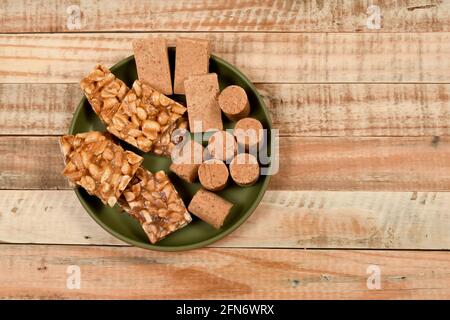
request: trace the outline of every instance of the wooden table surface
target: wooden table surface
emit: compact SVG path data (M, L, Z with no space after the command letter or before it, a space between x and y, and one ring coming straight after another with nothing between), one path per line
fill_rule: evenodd
M237 299L378 298L450 298L450 179L450 0L387 1L338 0L328 1L224 1L206 0L184 1L55 0L51 1L1 0L0 5L0 253L0 298L233 298ZM156 35L167 37L171 43L180 35L211 39L214 53L235 65L251 79L267 102L275 127L280 129L280 171L272 180L263 201L248 221L232 234L207 248L177 253L161 253L130 247L108 234L89 217L60 173L63 167L57 142L58 136L66 133L74 111L82 95L78 82L98 61L109 66L132 54L131 39ZM371 4L377 5L381 14L381 29L370 29L367 24ZM72 274L68 266L79 266L80 289L67 286ZM80 11L80 26L73 27L78 7Z

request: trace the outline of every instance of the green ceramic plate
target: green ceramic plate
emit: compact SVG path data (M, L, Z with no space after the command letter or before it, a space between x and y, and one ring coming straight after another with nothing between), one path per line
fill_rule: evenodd
M94 220L110 233L125 242L142 248L165 251L176 251L193 249L205 246L226 236L243 223L255 209L265 193L269 180L269 176L262 176L255 185L248 187L240 187L230 181L228 187L217 194L233 203L234 205L222 228L217 230L206 223L193 216L193 221L187 226L171 235L154 245L149 242L139 223L126 214L120 213L118 207L110 208L103 205L99 199L89 195L81 188L74 190L83 206ZM211 56L210 63L210 71L218 74L221 90L229 85L234 84L241 86L246 90L252 110L250 116L259 119L266 129L271 129L271 121L269 113L253 84L240 72L234 67L218 57ZM152 172L163 169L168 173L171 180L186 204L189 204L191 198L200 187L200 183L190 184L183 181L169 171L170 159L150 154L145 154L125 143L121 143L124 148L131 150L141 155L145 158L143 165ZM104 126L92 110L87 100L83 97L74 114L70 129L70 134L74 134L93 130L106 131ZM123 60L110 69L113 73L130 87L136 78L137 74L134 57L132 56ZM169 58L173 76L175 56L175 48L169 48ZM225 128L233 128L235 123L223 118ZM184 104L184 96L173 95L172 98ZM270 155L270 133L267 153Z

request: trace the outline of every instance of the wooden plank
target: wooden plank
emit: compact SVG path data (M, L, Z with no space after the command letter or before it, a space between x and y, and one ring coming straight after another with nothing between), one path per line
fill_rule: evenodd
M433 136L450 135L450 121L449 84L257 84L257 88L266 101L273 118L274 127L278 128L282 136ZM74 111L82 95L78 84L0 84L0 126L2 130L0 134L7 135L59 135L67 132Z
M287 136L436 136L450 135L450 105L449 101L450 85L444 84L361 84L262 84L258 85L259 92L265 99L273 117L274 128L280 128L280 134Z
M2 156L0 159L0 186L5 189L20 189L24 188L39 189L51 189L68 188L68 183L61 173L63 168L63 158L59 146L57 137L27 137L5 136L0 139L0 152Z
M450 54L450 33L418 33L414 34L402 33L286 33L282 34L266 33L199 33L182 35L211 39L214 53L233 64L248 76L254 82L369 82L421 82L446 83L450 82L450 60L445 58ZM0 83L63 83L78 82L98 61L110 66L132 54L131 40L138 37L157 36L167 37L172 44L179 33L144 34L128 33L116 33L100 34L91 33L87 34L44 34L0 35Z
M354 190L391 191L450 191L450 137L408 137L362 138L311 138L285 137L280 139L279 157L280 161L280 171L271 179L270 188L280 190ZM0 159L0 189L63 189L68 187L67 183L60 173L63 167L57 137L1 136L0 141L0 152L5 156Z
M1 134L6 135L50 135L67 133L72 119L72 115L76 108L83 94L78 84L0 84L0 122Z
M128 1L126 7L120 0L102 0L93 2L87 1L59 0L50 1L6 0L0 5L0 32L5 33L27 32L114 31L118 30L127 31L278 31L301 32L328 32L379 31L367 28L368 8L373 2L365 0L323 1L259 1L243 0L225 1L203 0L192 2L171 0L161 1L142 1L136 0ZM381 31L390 32L402 32L449 31L450 22L449 18L450 6L448 2L435 0L421 0L417 1L403 0L390 1L380 0L373 3L380 7L382 18ZM70 13L66 9L71 5L79 5L81 17L79 29L67 23Z
M2 245L0 257L0 283L0 295L5 298L50 299L75 298L138 299L146 298L159 299L348 299L448 299L450 295L450 255L444 252L375 251L268 249L201 249L188 252L168 253L154 252L131 248L60 246L34 246ZM373 268L379 270L381 290L375 290L367 285L369 276L374 273ZM73 283L74 273L68 266L79 266L80 289L67 289L67 283Z
M1 190L0 195L1 202L0 215L0 242L15 243L86 244L125 245L122 241L115 238L105 231L96 223L90 217L84 210L75 194L72 190L55 191L43 190L32 191L28 190Z
M364 192L268 191L259 206L249 219L240 228L224 239L213 244L212 247L288 248L349 248L372 249L446 249L450 249L450 193L404 192ZM73 191L25 190L1 190L0 195L0 242L15 243L99 245L126 245L105 231L92 220L82 207Z
M270 187L274 189L309 190L365 190L416 191L441 191L450 190L450 139L446 137L422 137L416 138L402 137L392 138L285 138L280 141L280 169L278 174L274 176Z

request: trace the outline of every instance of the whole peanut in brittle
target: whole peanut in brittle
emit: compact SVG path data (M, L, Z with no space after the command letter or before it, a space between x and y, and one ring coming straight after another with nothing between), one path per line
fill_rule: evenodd
M182 142L185 136L189 134L188 130L188 121L186 117L182 117L174 123L169 126L159 137L155 142L153 147L152 152L158 155L162 155L167 157L171 157L172 151L175 146Z
M64 157L65 165L63 173L73 184L83 187L89 194L94 195L101 199L103 203L113 207L120 196L134 175L139 166L142 162L143 158L132 152L126 151L121 147L113 142L110 135L101 132L93 131L74 135L68 135L60 138L60 146Z
M130 183L119 200L121 208L139 221L144 231L147 235L151 243L155 243L175 231L187 225L192 219L181 198L167 176L164 171L159 171L153 174L140 166L137 171L135 176Z
M80 85L84 92L86 97L91 105L94 111L107 126L110 123L114 114L116 113L122 101L129 89L122 81L114 76L109 69L99 64L94 67L94 69L85 78L81 80Z
M131 90L126 95L119 109L112 119L111 124L107 127L108 131L123 140L145 152L151 151L154 145L161 135L182 117L186 110L185 107L152 88L151 86L144 82L136 80L133 85Z

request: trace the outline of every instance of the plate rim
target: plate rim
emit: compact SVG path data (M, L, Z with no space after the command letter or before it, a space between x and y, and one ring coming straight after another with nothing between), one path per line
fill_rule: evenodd
M185 251L201 248L209 245L229 235L243 224L253 213L260 203L267 190L271 175L267 175L264 179L263 183L254 202L244 215L243 215L232 225L227 229L212 237L205 240L186 245L168 246L162 246L157 244L145 243L131 239L117 232L104 223L88 206L85 199L81 195L78 187L74 189L75 194L85 210L93 220L105 230L116 238L130 245L149 250L168 252ZM223 59L212 54L210 58L220 63L225 65L239 75L256 94L258 101L267 120L267 129L272 130L272 121L271 116L263 99L254 84L237 68ZM69 130L69 134L74 134L75 128L75 121L82 109L87 97L83 96L73 114ZM134 59L134 54L114 64L110 69L113 74L115 69ZM270 139L276 139L270 131Z

